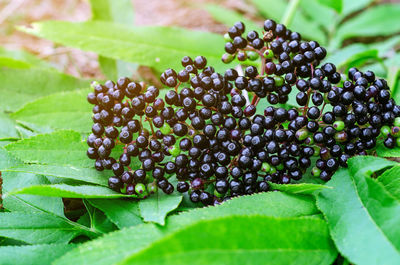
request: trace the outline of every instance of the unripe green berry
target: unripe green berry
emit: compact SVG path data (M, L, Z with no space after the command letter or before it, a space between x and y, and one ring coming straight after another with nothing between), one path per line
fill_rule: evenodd
M391 128L390 134L395 137L398 138L400 135L400 127L396 126L395 126Z
M221 59L223 63L227 64L228 63L232 62L234 58L234 55L233 55L226 53L224 54L223 54Z
M155 194L153 193L157 192L158 187L157 187L156 183L152 182L148 184L147 185L147 190L149 193L150 194Z
M266 172L266 173L270 172L271 168L271 167L268 163L264 162L262 165L262 171Z
M297 131L295 135L296 138L301 141L305 140L308 136L308 131L305 129L301 129Z
M381 135L384 136L386 136L390 134L391 132L391 130L389 126L386 125L382 127L380 131L381 131Z
M345 125L343 121L336 121L333 123L333 127L338 131L342 131L344 129Z
M272 50L268 49L263 53L265 54L263 54L266 59L272 59L274 56L274 54Z
M314 157L318 157L320 154L320 150L322 149L318 146L314 146L313 149L314 147L314 154L313 155Z
M275 167L271 167L270 171L268 172L271 174L273 174L277 172L277 169Z
M254 61L258 59L259 58L259 54L253 51L249 51L248 53L247 51L248 58L249 60Z
M311 173L314 177L319 177L321 172L321 170L319 168L315 167L313 167Z
M400 138L396 138L396 144L399 148L400 146Z
M336 133L334 137L336 141L340 142L344 142L347 141L348 137L347 133L343 131Z
M126 190L127 186L125 183L122 188L121 187L120 191L122 194L126 194Z
M231 42L232 40L228 33L225 33L224 36L224 41L227 42Z
M135 185L135 191L140 198L143 198L147 196L148 194L146 187L143 183L139 183Z
M280 76L274 76L273 78L275 82L275 84L277 87L281 87L282 86L284 82L284 78Z

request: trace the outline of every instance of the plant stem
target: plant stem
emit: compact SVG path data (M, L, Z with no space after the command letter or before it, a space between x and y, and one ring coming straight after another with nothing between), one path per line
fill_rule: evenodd
M288 7L287 7L285 12L281 21L282 24L286 25L286 27L289 27L293 19L298 6L300 2L300 0L290 0Z

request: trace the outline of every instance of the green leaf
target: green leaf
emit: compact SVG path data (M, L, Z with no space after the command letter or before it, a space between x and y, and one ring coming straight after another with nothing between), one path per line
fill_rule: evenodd
M316 214L318 211L311 197L298 195L296 196L286 194L279 192L270 192L268 193L261 193L250 196L237 197L218 206L214 207L201 208L181 213L182 214L170 216L167 220L165 226L156 225L151 223L132 227L119 231L111 233L99 239L80 245L77 249L70 252L53 264L114 264L123 259L148 247L154 242L172 233L202 220L211 220L233 215L240 216L252 215L257 214L261 216L292 217ZM126 244L126 242L135 242L135 244ZM123 249L120 245L124 245Z
M342 0L318 0L320 3L331 8L335 10L339 13L341 13L342 9Z
M318 41L322 45L326 43L326 37L324 32L320 29L319 25L311 21L306 18L301 10L297 10L294 17L293 22L288 26L293 31L297 31L301 33L301 35L307 39L314 40ZM287 3L284 1L266 0L251 0L252 3L257 7L263 18L271 18L277 21L280 21L284 14L287 6Z
M355 37L359 37L386 36L394 34L400 32L400 25L397 19L400 15L400 5L396 4L383 4L377 6L366 9L365 11L347 21L338 28L337 33L335 37L337 42L340 43L344 40L350 38Z
M72 244L42 244L44 245L18 246L6 246L0 247L0 260L3 265L24 265L39 264L44 265L51 264L53 260L54 260L76 247L76 245Z
M24 69L30 68L33 66L28 63L11 58L5 57L0 56L0 68L4 68L5 67L9 68Z
M78 185L74 186L65 184L52 184L48 185L34 185L19 189L14 189L7 194L28 194L46 196L53 197L76 198L114 198L131 197L135 198L135 195L126 195L116 192L112 190L107 187L100 186L86 185Z
M240 21L244 23L246 27L246 31L244 32L248 32L254 30L258 31L263 28L262 27L262 26L255 23L252 20L248 19L241 14L237 12L231 10L219 5L213 4L206 4L205 8L211 15L215 20L221 23L222 23L228 27L233 27L234 23Z
M368 46L364 44L357 43L345 47L338 50L326 58L324 61L333 63L339 68L346 68L345 70L351 67L355 66L359 67L365 60L372 59L378 59L378 53L377 49Z
M155 243L150 247L124 260L121 264L158 264L162 265L173 264L263 264L269 261L275 264L331 264L336 255L336 251L330 239L326 223L318 218L277 218L262 216L232 216L220 219L204 221L188 227Z
M100 232L103 233L108 233L112 231L116 230L116 228L114 224L109 220L103 212L98 209L94 207L88 202L86 200L82 200L87 210L88 216L89 214L90 224L90 228Z
M90 0L92 15L92 20L97 21L107 21L129 25L132 25L134 21L134 14L132 5L132 1L128 0L113 1L109 0ZM99 61L102 72L109 78L113 80L117 80L121 76L131 76L133 71L137 68L137 65L119 60L116 60L101 56L100 55Z
M42 196L26 195L7 195L12 189L28 187L32 185L37 185L48 184L50 183L46 177L39 175L24 173L7 172L3 172L3 204L4 208L10 211L14 212L39 213L44 212L48 213L52 213L59 216L64 217L64 206L61 198L47 198Z
M348 161L348 167L352 175L357 175L370 176L375 172L380 170L398 165L398 163L393 161L388 160L383 158L372 156L355 156L357 157L350 158Z
M310 20L314 23L318 23L320 27L324 28L326 31L330 31L332 26L333 27L334 27L333 23L327 23L327 21L335 21L337 14L334 10L320 3L320 0L300 0L300 4L301 10L306 16L310 18ZM312 8L309 7L312 6Z
M0 171L2 171L7 168L11 167L19 163L19 161L15 158L8 152L3 148L5 147L0 147Z
M88 86L89 82L85 80L81 80L74 77L63 74L56 71L38 68L28 69L11 69L5 68L0 71L0 91L1 95L0 102L0 110L13 111L19 108L25 104L34 100L40 97L61 91L68 91Z
M182 195L173 193L175 194L168 195L163 192L159 191L144 200L139 201L139 205L140 213L145 222L154 222L163 225L165 224L165 219L168 213L172 211L178 207L182 200Z
M85 168L72 166L50 165L26 164L22 164L15 165L4 170L10 172L20 172L38 174L54 177L62 179L68 179L80 181L88 183L97 184L103 186L108 186L108 179L111 175L109 173L104 171L102 172L97 171L95 168Z
M382 144L381 144L377 146L376 151L377 155L381 157L400 157L400 147L396 147L392 149L387 148Z
M342 18L350 14L366 7L372 2L374 1L372 0L356 0L358 1L350 0L342 0Z
M87 147L86 143L81 140L81 136L78 132L64 130L63 130L48 134L42 134L10 144L5 147L11 154L26 163L52 164L55 165L69 165L89 168L93 167L93 161L87 158L85 151Z
M24 213L16 212L12 213L4 212L0 214L0 236L20 240L30 244L61 243L68 243L71 239L80 234L84 234L90 231L82 227L75 223L67 219L58 217L51 214L41 213Z
M326 189L320 192L317 198L317 204L325 216L329 226L331 235L335 243L341 254L354 264L400 264L400 230L397 228L400 221L400 202L396 200L374 179L365 176L360 172L355 175L350 174L349 170L341 169L335 173L331 180L326 184L334 188L332 189Z
M13 50L7 49L3 47L0 47L0 57L3 58L7 58L12 59L16 62L24 63L28 66L31 67L52 68L52 66L48 63L39 58L32 54L22 50Z
M122 199L117 200L97 199L88 200L90 204L104 212L107 217L121 229L125 227L136 226L134 225L144 224L141 218L137 201L127 200L120 200Z
M0 112L0 139L20 138L18 132L16 128L16 122L9 117L10 116L4 113L5 112Z
M269 184L270 184L271 189L285 192L295 194L312 194L317 191L320 191L329 187L325 185L309 183L289 184L278 184L270 182Z
M12 118L16 120L41 126L48 126L54 129L72 129L82 133L90 131L92 123L91 117L92 115L91 106L86 102L86 97L90 90L85 89L81 90L56 93L49 96L40 98L23 106L23 107L11 115Z
M400 200L400 166L398 165L392 168L387 170L378 177L378 181L382 183L385 186L386 190L399 200Z
M173 68L177 69L181 67L180 59L186 55L191 56L204 55L208 60L208 64L213 66L217 69L225 69L226 67L221 60L221 56L224 46L224 42L221 36L211 33L186 30L181 28L161 27L128 27L118 24L106 22L92 21L88 22L76 23L57 21L50 21L46 22L33 23L31 28L22 28L23 31L65 45L81 49L85 51L92 51L107 57L129 61L156 68L158 70L163 71L167 68Z

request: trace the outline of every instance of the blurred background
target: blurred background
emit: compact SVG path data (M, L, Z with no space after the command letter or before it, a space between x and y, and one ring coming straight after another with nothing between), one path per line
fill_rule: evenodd
M231 24L237 20L244 20L250 28L258 26L261 31L262 21L268 17L281 22L291 9L296 13L287 21L291 29L301 32L306 39L314 39L327 48L329 53L328 60L336 63L344 70L350 66L369 67L380 75L391 79L392 85L397 85L399 60L398 52L400 41L400 0L373 1L369 0L302 0L298 1L272 0L230 0L222 1L200 0L195 1L175 0L74 0L0 0L0 46L6 49L25 50L50 63L59 70L77 77L103 79L107 77L102 73L97 54L55 44L50 41L32 36L17 30L16 26L27 26L33 22L47 20L82 21L96 19L96 12L108 12L96 10L96 5L115 5L115 13L121 12L121 16L111 20L121 20L115 22L139 26L148 25L174 26L223 34ZM142 68L136 69L139 76L151 78L152 72Z

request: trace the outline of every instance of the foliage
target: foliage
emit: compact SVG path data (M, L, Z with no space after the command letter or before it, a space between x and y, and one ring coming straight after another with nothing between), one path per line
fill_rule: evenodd
M85 154L87 147L85 141L90 129L91 110L84 97L88 92L89 81L59 72L44 61L24 51L10 51L0 47L0 162L2 202L0 209L0 264L270 264L341 264L400 264L400 163L382 158L369 156L351 158L347 169L339 170L328 183L316 184L310 174L302 184L271 184L271 188L277 191L234 198L214 207L199 208L188 200L187 195L156 193L146 200L137 200L135 196L122 195L107 188L108 175L95 170ZM399 62L400 25L397 20L400 14L400 4L376 4L369 0L292 0L290 4L285 1L250 0L258 12L251 17L215 4L203 7L219 22L229 25L238 20L247 21L250 27L261 26L259 18L288 19L291 28L327 47L331 56L325 60L336 63L342 71L354 66L362 69L371 68L388 79L394 96L400 101ZM134 13L129 1L91 0L93 16L90 21L76 23L60 21L35 22L31 27L20 28L25 32L68 46L98 53L103 74L109 78L130 74L140 65L152 67L157 72L176 66L184 55L204 55L219 71L225 68L220 59L224 42L221 36L208 32L201 32L178 28L153 26L149 27L129 26L133 21ZM378 147L376 153L382 157L400 157L400 149L389 150ZM290 6L298 6L295 13L288 12Z

